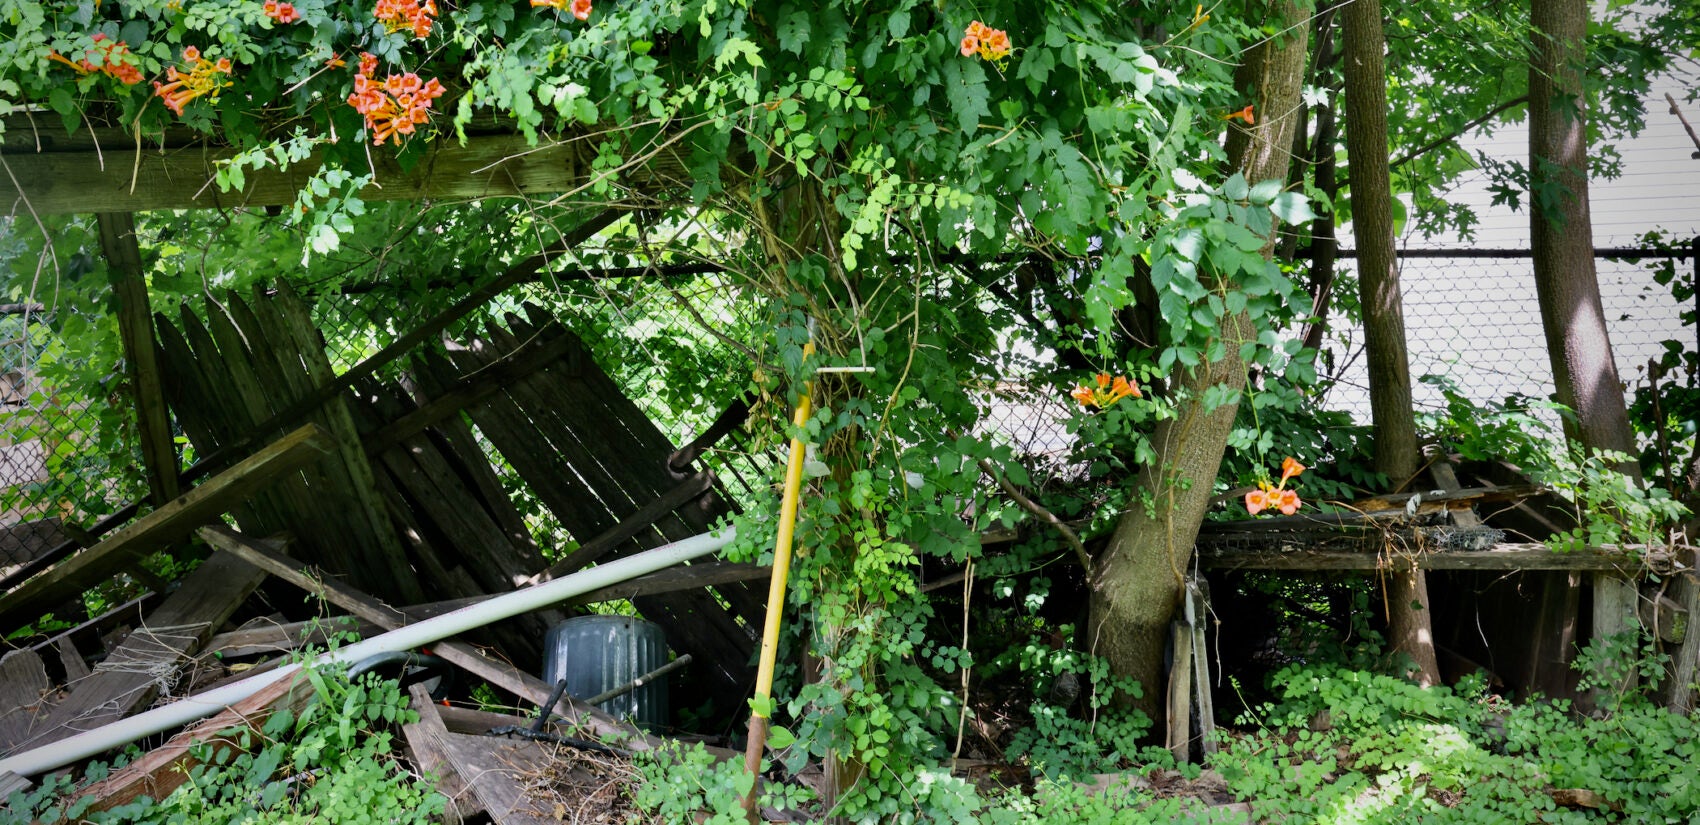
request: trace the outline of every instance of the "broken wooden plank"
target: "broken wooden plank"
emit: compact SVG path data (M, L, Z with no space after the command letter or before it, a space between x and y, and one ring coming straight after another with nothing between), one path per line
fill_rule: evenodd
M221 626L265 577L263 572L233 555L216 553L190 574L176 591L95 668L92 675L78 683L22 745L37 748L123 718L149 705L185 659L197 652L217 627Z
M449 731L440 714L440 709L422 685L416 684L409 687L410 705L420 718L416 721L402 726L402 733L413 753L414 761L418 770L434 780L436 790L447 799L443 819L449 823L458 823L482 813L484 809L476 793L460 774L446 744Z
M712 487L713 477L706 473L698 473L681 482L663 495L647 504L609 529L589 540L544 571L527 580L528 584L546 581L573 573L599 560L684 504L700 496Z
M58 661L65 674L64 683L70 685L93 673L85 659L69 637L62 637L54 645L54 651L58 657Z
M0 658L0 753L6 752L27 739L37 724L38 718L45 707L45 697L52 687L40 657L28 650L14 650Z
M568 370L575 369L575 361L588 357L582 344L575 339L563 338L546 342L534 339L504 356L489 369L462 377L450 385L440 390L413 411L366 437L364 447L368 454L375 455L399 445L405 440L493 394L504 387L564 358L568 358Z
M146 555L186 536L192 529L213 519L280 476L302 466L330 450L329 437L321 428L308 424L282 437L263 449L54 568L25 582L0 598L0 621L30 620L72 598L102 579L108 578Z
M1570 551L1557 551L1540 544L1500 544L1490 551L1436 550L1390 557L1374 552L1347 550L1264 549L1230 549L1200 544L1197 553L1201 566L1218 569L1303 570L1366 570L1415 568L1429 570L1562 570L1631 572L1640 570L1647 561L1657 564L1670 557L1663 550L1649 550L1650 556L1647 560L1618 548L1593 547Z
M205 652L217 654L227 659L240 658L261 654L293 651L307 645L323 645L338 633L351 632L363 638L382 631L377 625L367 622L360 622L348 616L332 616L304 621L284 623L271 622L249 625L216 635L205 646Z
M350 612L357 617L388 630L393 630L408 622L408 617L399 610L338 581L309 572L311 568L283 554L279 542L272 540L253 540L224 525L202 527L196 534L210 545L239 558L250 564Z
M548 749L540 742L458 734L443 732L442 744L457 773L465 780L494 825L552 825L560 821L553 813L535 809L528 793L526 777L550 760Z
M128 212L104 212L96 215L100 245L108 264L109 279L117 302L117 313L126 369L137 414L138 439L152 504L160 506L181 494L178 461L156 353L148 289L136 234L135 216Z
M241 749L239 743L246 735L259 733L273 714L284 710L297 714L315 694L308 682L291 677L281 679L183 732L81 791L81 796L94 798L89 811L105 811L129 803L143 795L161 800L190 779L189 769L202 763L195 758L193 746L203 743L212 745L208 755L217 761L219 752Z

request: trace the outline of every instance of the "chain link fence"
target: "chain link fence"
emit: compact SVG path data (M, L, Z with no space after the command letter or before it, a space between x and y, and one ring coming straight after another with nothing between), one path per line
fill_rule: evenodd
M748 382L751 348L728 331L764 330L768 304L734 275L700 270L663 276L637 271L570 272L511 287L444 333L456 339L528 301L541 304L584 340L600 364L677 445L701 433ZM10 525L58 516L83 525L142 491L136 464L106 463L115 439L128 432L131 405L122 390L121 357L116 351L71 352L61 328L109 322L77 308L0 303L0 568L17 562L22 550L5 544ZM1517 395L1543 399L1552 393L1551 375L1527 251L1437 251L1406 253L1401 265L1412 376L1444 375L1461 394L1480 405ZM1597 263L1607 322L1624 383L1646 381L1647 364L1675 340L1684 348L1700 347L1669 284L1654 276L1662 268L1680 282L1693 283L1694 253L1669 249L1604 251ZM433 283L425 289L384 284L344 286L334 291L302 292L313 308L333 368L340 373L365 360L460 299L483 282ZM1008 380L989 389L983 433L993 434L1037 466L1064 469L1074 441L1065 424L1072 408L1050 389ZM1335 382L1324 403L1367 421L1369 411L1361 329L1344 327L1331 331L1322 363ZM749 499L766 483L775 445L762 436L739 432L704 458L735 499ZM1444 404L1438 386L1420 382L1413 388L1418 407L1437 408ZM399 379L405 361L392 364L382 376ZM1340 261L1350 277L1351 260Z
M1513 396L1547 400L1556 392L1534 282L1532 258L1527 250L1420 250L1401 254L1400 281L1415 406L1439 411L1445 405L1440 380L1422 381L1423 375L1440 378L1462 396L1479 405L1502 402ZM1686 349L1700 347L1692 323L1685 329L1683 315L1695 309L1678 302L1669 280L1693 282L1694 260L1692 249L1598 250L1595 261L1605 318L1621 380L1628 393L1648 378L1649 362L1660 358L1671 341ZM1349 412L1360 421L1369 421L1370 409L1362 327L1340 325L1332 329L1323 354L1324 372L1336 382L1324 400L1327 408ZM1341 274L1355 284L1355 260L1341 259ZM1694 376L1673 375L1661 380L1692 380Z
M0 573L39 556L62 536L47 523L57 519L73 525L86 524L117 507L117 503L139 491L141 480L136 462L113 461L110 456L124 453L125 433L133 430L133 407L117 395L123 385L120 353L97 342L99 337L87 334L64 335L67 328L83 331L106 320L79 308L25 301L0 305Z

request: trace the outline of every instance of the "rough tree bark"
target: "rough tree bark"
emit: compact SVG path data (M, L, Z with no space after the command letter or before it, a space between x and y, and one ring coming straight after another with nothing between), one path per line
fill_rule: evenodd
M1594 261L1587 175L1586 105L1581 73L1585 58L1584 37L1589 18L1586 0L1534 0L1532 7L1533 46L1529 72L1530 149L1532 254L1537 294L1559 402L1574 410L1575 419L1566 423L1566 433L1589 451L1606 450L1633 453L1634 441L1605 322ZM1634 620L1635 590L1626 580L1605 575L1594 575L1594 639L1629 630ZM1631 461L1622 470L1640 476Z
M1358 276L1369 378L1376 469L1396 485L1404 485L1418 472L1421 465L1415 427L1404 320L1394 237L1386 114L1385 44L1380 0L1357 0L1342 7L1347 146L1354 240L1358 251ZM1386 580L1389 633L1393 651L1409 656L1414 664L1413 678L1427 687L1440 682L1435 651L1426 574L1418 569L1390 571Z
M1105 657L1116 675L1138 679L1145 693L1132 703L1161 725L1162 661L1167 625L1183 591L1183 578L1237 410L1237 398L1210 410L1202 403L1206 388L1219 385L1235 390L1243 389L1245 374L1238 343L1252 337L1250 321L1242 314L1225 316L1219 333L1227 345L1225 358L1177 377L1176 386L1183 396L1174 418L1159 425L1153 437L1159 457L1141 473L1139 484L1156 501L1153 514L1137 504L1122 516L1092 575L1089 624L1085 641L1095 654ZM1304 12L1295 2L1275 0L1260 17L1282 34L1249 50L1238 75L1239 85L1255 108L1257 125L1231 129L1228 145L1230 162L1250 181L1286 180L1300 91L1305 72L1309 26L1303 24Z

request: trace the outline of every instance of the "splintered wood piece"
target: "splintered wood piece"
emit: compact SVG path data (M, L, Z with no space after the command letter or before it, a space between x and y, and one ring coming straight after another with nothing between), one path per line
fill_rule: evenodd
M483 806L479 798L458 772L445 744L449 732L439 712L439 708L422 685L415 684L409 687L411 707L419 716L418 721L403 726L402 733L412 751L415 763L419 771L435 779L437 791L447 799L444 814L445 820L450 823L458 823L483 813Z
M73 686L70 693L20 746L35 748L114 722L148 706L182 662L199 650L217 627L222 625L264 578L264 572L232 555L218 552L201 564L173 594L100 663L90 675Z
M0 754L8 751L29 736L45 706L46 695L52 687L40 657L28 650L17 650L6 654L0 661Z
M314 695L310 685L290 676L281 678L257 692L170 739L164 744L81 791L80 796L94 797L90 811L104 811L126 804L143 795L161 800L189 779L189 769L200 763L193 757L191 748L198 743L212 743L214 756L221 751L238 749L241 732L259 733L273 714L283 710L298 713Z
M279 477L330 451L329 435L311 423L289 433L254 454L91 547L26 582L0 599L0 621L31 620L131 565L145 555L179 540L199 525L211 521Z

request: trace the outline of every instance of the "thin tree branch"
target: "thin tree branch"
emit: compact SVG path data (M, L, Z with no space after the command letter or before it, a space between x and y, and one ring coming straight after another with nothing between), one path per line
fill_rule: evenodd
M1002 490L1007 494L1022 508L1040 520L1050 525L1060 533L1074 551L1087 574L1089 580L1093 568L1091 555L1076 532L1072 528L1053 513L1024 494L1001 474L985 458L978 461L982 470L996 480Z
M1389 171L1394 170L1444 145L1451 143L1508 110L1528 102L1526 94L1500 104L1486 113L1470 121L1451 133L1436 139L1390 162ZM1340 180L1339 189L1344 190L1350 187L1351 179Z

